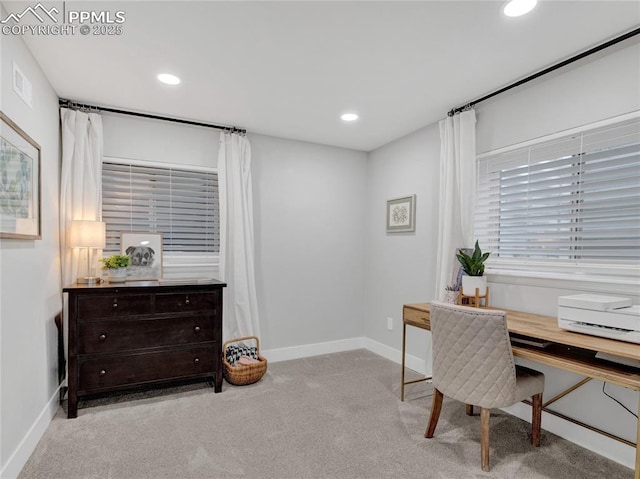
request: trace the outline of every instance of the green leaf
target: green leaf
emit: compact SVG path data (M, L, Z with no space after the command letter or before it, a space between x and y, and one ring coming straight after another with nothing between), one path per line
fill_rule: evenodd
M490 255L490 252L482 253L481 249L480 249L478 240L476 240L474 250L471 256L463 251L459 251L456 253L456 257L467 275L472 276L482 276L484 273L485 267L484 263Z

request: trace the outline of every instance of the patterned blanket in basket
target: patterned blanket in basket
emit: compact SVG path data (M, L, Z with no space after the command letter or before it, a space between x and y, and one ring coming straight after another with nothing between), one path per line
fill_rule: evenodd
M241 356L246 356L258 360L258 352L256 347L249 347L241 344L239 345L230 345L226 348L225 355L227 362L231 365L233 365L239 360Z

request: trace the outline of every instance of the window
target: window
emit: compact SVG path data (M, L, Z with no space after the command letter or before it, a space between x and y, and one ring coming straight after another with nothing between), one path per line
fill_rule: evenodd
M217 173L212 170L167 167L153 164L131 164L112 159L104 159L102 166L102 210L103 220L106 224L106 243L105 254L120 253L120 235L122 231L163 233L163 251L164 275L173 268L177 271L182 268L184 273L192 276L196 274L191 266L200 266L203 274L207 273L216 262L219 251L219 205Z
M596 125L513 148L480 156L478 164L479 177L475 233L484 249L492 252L487 271L505 270L548 271L611 275L616 276L637 275L640 270L640 117L635 115L604 125Z

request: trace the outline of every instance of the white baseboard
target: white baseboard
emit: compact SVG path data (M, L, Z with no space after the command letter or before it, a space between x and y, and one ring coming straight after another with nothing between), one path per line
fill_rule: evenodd
M350 339L319 343L265 350L260 353L270 362L276 362L315 356L359 349L366 349L401 365L401 351L390 347L381 343L365 337L359 337ZM425 360L407 353L405 363L406 367L421 374L427 374L427 365Z
M348 339L289 347L261 351L261 354L270 362L276 362L302 358L339 352L361 349L365 348L365 338L358 337Z
M399 364L402 364L401 350L397 350L391 347L376 341L369 338L364 338L364 347L369 350L379 355ZM425 360L407 353L405 360L405 367L424 375L430 374L431 369L431 365Z
M5 479L15 479L19 474L33 452L59 407L59 399L60 385L55 391L16 449L11 455L0 471L0 478Z
M633 470L635 466L635 448L629 446L618 441L580 426L548 413L543 412L542 419L542 427L543 431L548 431L562 437L567 440L616 462ZM519 403L515 405L507 408L502 408L502 410L528 422L531 422L531 407L523 403Z

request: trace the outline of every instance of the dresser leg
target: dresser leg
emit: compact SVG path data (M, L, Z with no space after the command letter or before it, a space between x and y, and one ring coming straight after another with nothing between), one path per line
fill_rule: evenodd
M68 418L77 418L77 411L78 399L76 393L72 394L69 390L68 394L67 415Z
M78 389L78 366L75 351L75 341L71 336L69 340L71 346L69 350L69 356L67 380L67 418L76 418L77 416L78 397L77 393ZM77 331L77 328L70 328L70 331Z
M218 393L222 391L222 378L223 376L221 371L216 373L215 377L215 381L214 392Z

